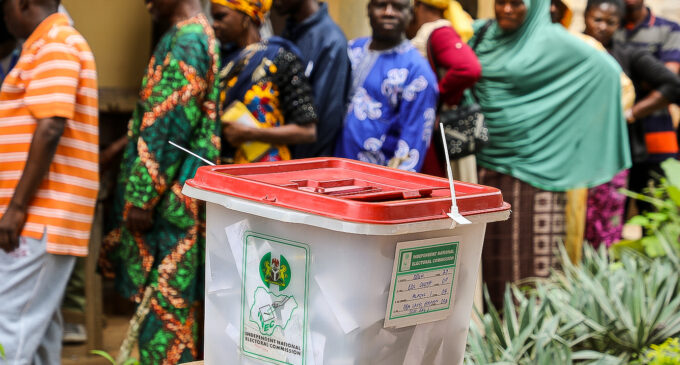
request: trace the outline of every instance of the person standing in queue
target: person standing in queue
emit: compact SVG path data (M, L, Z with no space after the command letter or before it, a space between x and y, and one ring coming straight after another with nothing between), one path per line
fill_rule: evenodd
M528 277L546 277L557 262L554 252L558 243L564 240L565 191L578 188L588 188L606 183L631 164L626 126L621 99L621 69L614 59L570 34L560 25L552 24L549 14L550 1L542 0L495 0L496 21L480 20L475 25L475 35L470 42L479 41L476 54L484 71L475 89L489 132L489 143L477 155L477 162L480 167L480 184L501 188L505 199L513 206L514 213L508 222L490 224L486 231L483 258L483 275L495 305L501 304L506 284ZM488 24L487 32L481 37L479 32Z
M473 86L481 76L481 67L473 51L461 38L453 27L451 21L445 16L452 12L454 2L450 0L416 0L414 7L414 16L407 30L407 35L418 50L429 62L438 78L438 83L440 96L439 105L439 111L455 108L459 105L463 97L463 92ZM446 176L445 158L442 144L436 138L431 144L425 160L422 172L442 177ZM450 161L454 180L477 183L477 172L475 156L471 155ZM435 126L435 138L439 137L439 127Z
M438 96L437 81L431 67L406 38L405 30L411 19L410 0L371 0L368 5L368 12L373 35L369 37L355 39L349 43L349 52L352 69L352 84L349 107L345 118L344 127L336 147L336 156L348 158L410 171L420 171L431 140L435 121Z
M335 23L328 14L328 3L315 0L273 0L273 7L279 14L287 16L286 26L283 32L282 37L292 42L300 49L305 67L305 74L308 78L313 90L316 109L319 115L319 120L317 126L317 139L315 143L294 145L292 151L293 158L301 158L327 156L332 156L335 143L342 127L347 101L351 76L350 62L347 53L347 40L341 29Z
M233 159L237 163L290 160L292 146L316 141L316 126L318 119L311 87L305 75L305 67L300 58L298 49L287 40L275 36L262 41L259 30L271 5L271 0L212 0L211 8L216 33L220 41L234 43L241 49L240 54L220 71L220 112L222 123L222 136L225 142L223 153L225 158L228 145L236 149ZM238 114L233 110L242 110Z
M199 201L184 196L181 191L184 184L204 162L173 147L169 142L173 142L190 150L210 161L218 161L220 144L217 105L218 42L198 0L145 0L153 19L165 31L153 51L130 124L116 193L114 217L115 225L104 239L99 267L106 276L115 277L115 287L121 295L138 303L148 298L149 310L139 329L138 345L141 364L175 364L193 361L199 355L197 312L204 297L205 210Z
M0 364L60 364L63 326L60 305L69 278L77 257L86 257L99 186L99 124L97 72L93 54L87 42L80 33L69 24L69 19L58 12L59 0L5 0L0 3L5 22L11 37L8 50L17 45L12 39L25 39L24 44L13 68L2 66L7 71L0 94L0 278L0 341L6 352Z

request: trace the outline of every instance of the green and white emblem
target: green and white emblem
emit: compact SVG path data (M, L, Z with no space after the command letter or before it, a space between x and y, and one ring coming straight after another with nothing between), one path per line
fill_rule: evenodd
M260 275L264 284L269 288L271 284L278 286L280 292L281 291L285 290L288 286L290 282L292 273L288 262L282 254L279 258L272 258L271 252L263 256L260 262Z

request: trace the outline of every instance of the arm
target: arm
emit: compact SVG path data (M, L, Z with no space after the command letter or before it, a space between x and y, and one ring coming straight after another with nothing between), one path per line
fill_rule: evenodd
M100 153L100 167L107 167L118 154L124 149L128 142L128 136L126 135L121 137L112 143Z
M436 81L428 64L418 69L414 70L407 81L401 100L398 119L399 127L399 134L394 156L389 163L390 166L405 170L418 172L421 168L432 137L433 124L435 119L437 104L437 96ZM393 142L386 141L383 146L394 145Z
M449 105L458 105L465 89L472 87L479 80L482 71L481 66L474 52L467 44L463 42L455 31L449 27L442 27L433 32L430 39L431 49L437 67L447 69L446 73L443 78L439 81L439 88L442 100Z
M654 90L644 99L635 104L631 110L627 112L627 118L629 121L645 117L660 109L667 107L669 103L675 103L680 102L680 77L666 68L664 64L659 61L646 51L636 51L632 56L631 63L632 72L639 77L643 81L651 85Z
M669 104L668 100L658 91L654 90L644 99L635 104L630 110L626 112L626 118L629 123L642 118L648 116L656 111L664 108L668 106Z
M23 172L7 210L0 220L0 249L10 252L17 248L19 243L19 238L24 226L29 206L48 171L54 157L57 146L65 127L65 118L56 117L38 120L36 129L32 139L27 160Z
M316 124L310 123L304 125L288 124L274 128L256 128L245 126L239 123L224 123L222 129L223 133L229 143L235 146L251 141L258 141L273 144L285 145L296 144L311 143L316 140Z
M665 65L670 71L677 75L678 74L680 74L680 62L669 62L665 63Z
M272 80L279 90L279 105L285 121L284 125L273 128L258 128L240 125L239 123L225 123L222 130L223 134L230 144L237 146L244 142L257 141L275 144L287 145L307 143L313 143L316 139L316 132L317 114L314 105L311 87L304 73L304 68L296 56L293 62L287 63L284 59L290 56L289 52L285 51L278 54L274 62L278 70L273 76Z

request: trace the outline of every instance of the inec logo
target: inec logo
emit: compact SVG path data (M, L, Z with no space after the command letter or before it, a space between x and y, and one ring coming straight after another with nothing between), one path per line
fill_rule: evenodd
M272 284L279 287L279 291L283 291L289 285L291 277L291 272L289 263L283 255L278 258L272 258L271 252L263 256L260 262L259 268L261 279L268 289Z

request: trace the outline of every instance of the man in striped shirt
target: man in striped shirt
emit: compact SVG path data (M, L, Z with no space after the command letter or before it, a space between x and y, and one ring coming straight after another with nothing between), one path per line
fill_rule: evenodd
M70 25L67 16L56 13L60 0L1 0L8 29L18 39L26 39L18 63L5 79L0 94L0 279L0 342L7 351L6 361L11 364L59 364L61 349L61 322L59 305L76 256L87 256L87 248L98 188L98 105L96 72L93 54L84 38Z
M667 19L657 16L646 6L644 0L625 0L626 13L625 18L625 28L620 29L615 36L615 41L623 43L633 47L646 50L665 64L668 69L677 74L680 70L680 25ZM662 174L660 163L667 159L679 157L678 135L668 108L660 108L656 112L638 120L643 123L648 154L647 160L641 163L635 163L630 170L629 187L632 191L641 192L647 187L649 180L658 174ZM661 94L649 88L646 92L639 92L636 87L637 98L636 104L640 105L653 106L666 103ZM626 117L629 122L637 120L636 107L626 110ZM653 206L637 200L636 204L640 210L649 210Z

